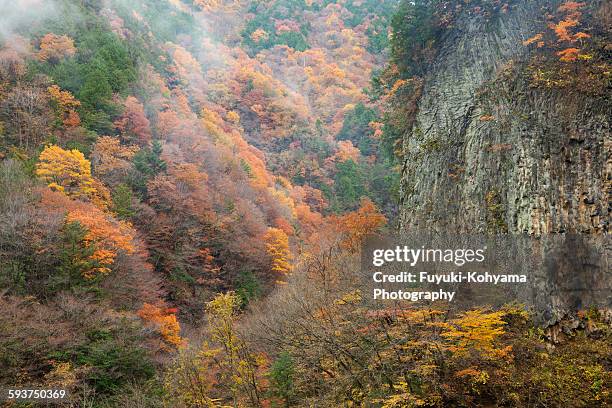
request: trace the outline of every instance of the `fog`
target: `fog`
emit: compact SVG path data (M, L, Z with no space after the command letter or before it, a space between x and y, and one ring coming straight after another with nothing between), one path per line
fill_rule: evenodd
M46 19L59 16L59 11L58 2L51 0L0 0L0 43L9 42L19 30L35 25Z

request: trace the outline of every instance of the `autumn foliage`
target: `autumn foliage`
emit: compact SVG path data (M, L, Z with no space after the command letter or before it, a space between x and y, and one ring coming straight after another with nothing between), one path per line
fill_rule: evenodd
M105 207L108 200L108 193L105 188L94 180L91 173L91 165L81 152L75 149L71 150L65 150L58 146L54 145L48 145L41 153L39 157L39 162L36 167L36 175L44 181L52 189L63 193L71 197L89 200L101 207Z
M130 145L122 145L119 139L111 136L102 136L97 140L92 153L92 162L97 176L109 185L113 186L125 178L128 174L132 166L131 162L135 154L140 150L138 146Z
M135 233L130 225L122 221L117 221L100 209L90 204L70 199L60 192L46 190L42 197L41 205L50 213L64 213L66 224L77 223L85 230L82 243L91 253L87 259L88 263L82 270L83 278L92 279L109 274L119 254L132 254L137 250L134 243Z
M584 42L592 37L584 31L578 31L582 24L580 20L582 16L581 10L587 5L582 2L566 1L557 8L558 21L552 21L548 23L549 33L541 32L528 39L523 42L524 45L529 46L535 43L538 48L542 48L547 44L552 48L562 48L556 54L561 62L574 62L580 59L587 60L591 59L592 55L583 51Z
M164 307L160 307L146 303L145 303L137 313L139 317L152 326L158 331L163 341L162 345L159 347L165 350L171 350L181 347L185 342L180 336L180 326L175 314L172 310Z
M110 266L113 264L119 251L123 251L129 254L134 252L133 239L133 232L128 224L121 221L116 221L111 219L99 210L94 210L84 211L80 209L75 209L69 212L66 218L67 222L77 222L87 229L84 241L85 245L96 248L90 258L96 266L84 274L86 278L90 279L94 277L98 274L107 274L111 272Z
M445 326L442 336L450 342L448 349L458 355L463 355L473 350L477 350L486 356L491 357L505 357L512 347L500 349L495 347L496 342L504 332L504 326L508 323L503 320L504 315L504 311L492 312L487 312L480 310L471 310L454 319Z
M361 244L366 237L377 232L386 222L385 216L379 211L371 200L365 198L361 200L361 205L358 210L336 218L342 237L342 244L350 251L354 252L358 250Z
M63 125L67 128L72 128L80 125L80 117L76 110L82 104L68 91L62 91L57 85L53 85L47 88L47 89L53 100L57 105L57 111Z
M8 334L0 337L0 360L10 366L0 378L25 384L66 384L77 397L98 406L254 407L297 406L476 406L480 400L494 406L492 395L506 388L503 404L520 406L522 395L510 380L524 381L520 351L535 364L559 367L553 353L534 352L537 334L527 331L527 317L519 311L478 309L454 315L434 308L372 307L356 283L361 243L370 235L381 233L395 212L393 192L398 172L395 153L401 153L423 90L425 66L434 59L437 35L452 27L461 12L492 22L491 15L508 13L512 1L405 2L404 7L441 5L426 16L402 14L393 19L396 2L368 0L335 2L274 0L262 2L153 0L124 2L53 2L79 11L55 22L52 16L34 26L43 38L13 37L0 47L0 279L1 326ZM567 71L590 59L595 33L586 23L587 3L565 2L548 19L549 24L523 44L548 53ZM36 180L22 181L11 165L35 163ZM528 397L550 407L549 379L540 379L541 388ZM595 352L592 365L585 367L594 390L602 377ZM391 64L382 71L389 42L395 43ZM479 116L482 125L495 124L500 118L487 113ZM591 390L583 399L589 403L606 395ZM48 32L59 27L71 36Z
M281 280L291 272L291 254L289 246L288 236L282 229L276 228L268 228L268 229L264 237L266 248L268 255L271 259L271 270L275 273L279 280Z
M38 54L38 58L43 61L56 62L64 58L73 56L76 52L73 39L65 35L58 35L51 33L49 33L42 37L40 44L40 50Z
M348 26L348 6L326 5L319 13L312 2L297 5L293 15L268 20L271 26L243 35L262 46L259 57L248 50L236 28L255 17L237 2L208 2L155 1L98 6L65 2L57 7L64 11L73 6L84 18L71 20L72 13L63 13L67 24L57 25L53 16L36 26L44 36L11 40L10 48L0 47L0 161L7 156L35 164L35 176L47 186L28 189L28 213L36 222L18 225L16 236L38 236L6 260L4 242L0 278L10 267L11 294L34 293L45 310L64 311L65 326L82 325L81 312L93 323L80 331L78 345L58 336L52 348L56 360L31 370L49 378L74 377L71 386L93 387L101 399L113 398L130 383L152 379L151 358L160 373L167 368L181 386L167 388L181 401L203 405L270 406L268 371L273 357L253 348L240 336L239 317L252 301L264 297L275 288L274 282L287 282L301 256L300 251L323 226L332 231L345 207L333 206L337 165L351 162L369 171L373 156L366 158L355 141L335 139L348 113L367 98L363 91L377 62L367 48L370 17L363 16L365 5L355 9L357 28ZM187 361L177 308L186 337L203 328L204 345L196 342L198 359ZM314 30L310 45L292 43L291 37L306 41L300 22L302 13L311 13ZM354 201L373 192L358 188L344 201ZM268 46L267 42L286 37L293 46ZM31 259L40 260L47 273L28 266ZM174 372L170 361L180 352L181 357ZM196 378L199 391L188 390ZM68 35L48 32L59 27ZM73 293L80 297L75 307Z
M150 122L145 115L143 106L134 96L128 96L125 101L125 110L123 114L114 124L121 134L123 139L129 142L137 144L141 146L146 146L150 144L152 135L151 134Z

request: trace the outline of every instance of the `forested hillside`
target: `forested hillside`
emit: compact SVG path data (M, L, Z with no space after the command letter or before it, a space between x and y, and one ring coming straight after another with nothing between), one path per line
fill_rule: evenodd
M0 309L0 387L63 388L72 394L65 407L441 407L486 406L547 407L599 406L610 401L610 316L597 309L582 310L554 334L534 325L530 314L515 304L498 311L485 307L454 316L429 308L371 310L357 283L362 239L372 233L422 226L442 228L449 216L481 231L555 232L573 226L591 234L608 231L609 164L610 4L605 2L472 1L342 0L19 0L0 4ZM527 171L537 149L517 144L525 132L552 122L545 142L533 141L550 166L543 177L549 190L530 191L535 176ZM559 171L560 158L580 160L589 171ZM525 152L515 167L501 160L518 151ZM554 217L546 203L551 196L564 211ZM576 193L571 205L563 202L562 192L571 187ZM31 407L34 403L2 402L8 407ZM568 135L559 148L554 137ZM469 145L460 155L452 148Z

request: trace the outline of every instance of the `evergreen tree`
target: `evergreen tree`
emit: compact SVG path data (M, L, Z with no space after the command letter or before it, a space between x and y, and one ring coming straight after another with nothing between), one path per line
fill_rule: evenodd
M135 213L132 207L132 191L128 185L121 183L115 190L112 195L112 200L113 204L111 209L120 219L127 220L131 218Z
M134 169L130 178L130 182L132 189L141 195L146 197L147 191L146 184L149 179L153 178L158 174L166 171L167 164L161 157L163 148L159 141L154 141L151 148L146 148L142 149L134 155L133 161Z
M285 407L290 407L294 393L294 384L293 379L295 372L294 363L291 357L287 352L282 352L274 362L271 367L270 374L270 378L272 394L283 401Z

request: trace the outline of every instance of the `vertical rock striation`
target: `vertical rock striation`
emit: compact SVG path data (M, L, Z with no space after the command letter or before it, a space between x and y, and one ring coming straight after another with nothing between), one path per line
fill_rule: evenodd
M572 232L585 233L606 233L609 227L612 174L609 99L601 97L591 97L563 90L544 90L531 88L522 68L529 59L529 49L521 44L545 25L538 1L520 1L506 13L488 22L483 17L469 16L459 17L453 29L446 34L436 59L426 78L414 127L404 140L404 163L401 188L401 230L411 230L420 228L475 232L513 232L535 234Z
M612 249L607 234L609 228L612 186L612 172L610 126L611 111L609 97L605 92L597 96L564 89L542 89L532 87L526 69L532 55L523 42L546 27L540 1L516 1L508 12L489 21L474 15L459 16L453 27L442 40L435 61L428 70L412 131L403 140L404 161L401 185L400 226L401 231L427 230L435 232L528 234L534 236L569 233L603 238L594 246L607 255L569 268L565 260L534 272L539 277L531 289L533 302L542 321L552 325L569 312L587 306L585 299L608 307L612 304L609 256ZM565 247L563 260L573 256ZM575 295L581 290L589 290L583 295Z

